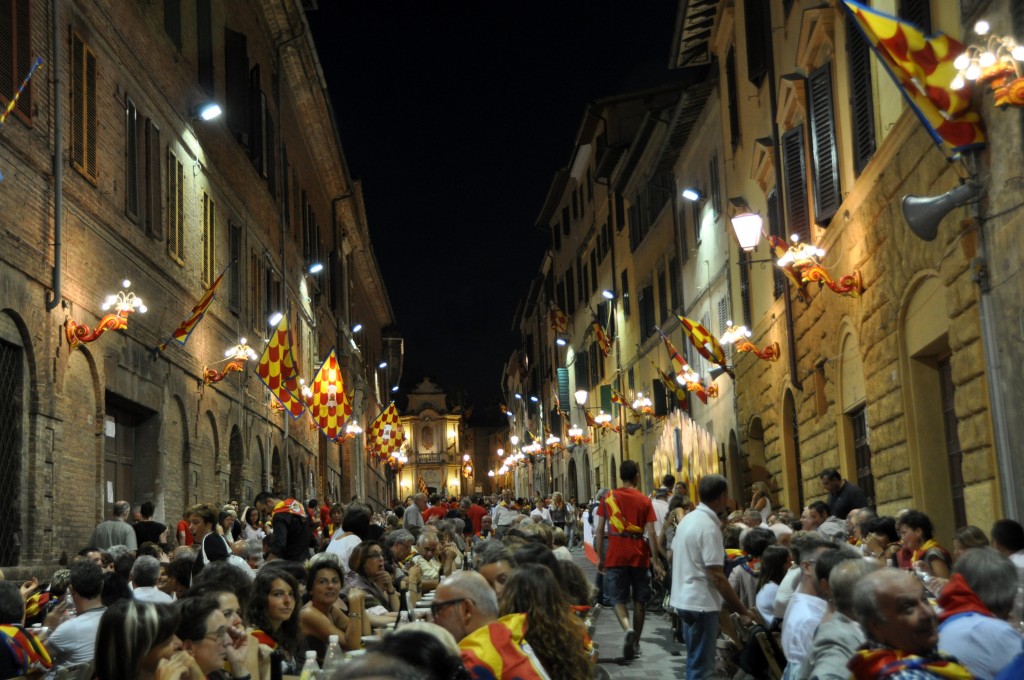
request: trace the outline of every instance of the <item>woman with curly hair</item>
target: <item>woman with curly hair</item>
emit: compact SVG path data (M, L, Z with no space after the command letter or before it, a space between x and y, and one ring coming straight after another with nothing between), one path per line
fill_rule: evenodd
M499 601L499 612L502 617L512 614L526 614L525 639L549 676L563 680L588 680L594 673L585 645L586 631L584 624L571 613L570 607L554 575L548 567L538 564L522 564L511 573Z
M911 563L911 568L939 578L949 578L952 559L949 553L934 539L932 522L928 516L922 512L911 510L903 515L897 522L897 527L899 531L905 548L912 550Z
M265 566L257 575L253 583L253 594L249 606L248 621L251 627L248 632L259 643L261 650L261 662L264 657L264 647L272 653L271 662L280 661L284 675L298 674L304 660L305 650L304 638L300 633L298 600L299 596L299 584L289 572L273 566Z

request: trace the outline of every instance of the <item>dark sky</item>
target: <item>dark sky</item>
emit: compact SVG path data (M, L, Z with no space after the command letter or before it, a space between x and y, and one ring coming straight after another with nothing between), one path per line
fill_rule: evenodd
M362 180L371 236L406 349L403 393L427 374L453 394L463 392L479 411L499 397L502 368L518 341L511 328L516 307L538 270L549 235L533 226L555 172L567 164L586 102L679 79L666 69L677 3L671 0L529 0L509 3L490 0L320 0L318 9L309 15L353 177Z

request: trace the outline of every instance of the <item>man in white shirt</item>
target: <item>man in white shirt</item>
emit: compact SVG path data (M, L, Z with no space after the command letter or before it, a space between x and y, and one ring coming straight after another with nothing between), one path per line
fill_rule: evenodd
M814 635L828 607L827 594L822 592L820 583L815 575L815 563L825 551L838 549L833 545L822 545L810 550L801 550L800 557L801 582L790 599L782 625L781 646L789 664L800 664L810 652Z
M502 501L495 507L493 515L493 521L495 533L498 538L502 538L508 530L512 528L515 518L518 513L512 508L512 503L511 492L507 490L502 493Z
M674 558L672 568L671 605L678 610L684 625L684 635L687 651L685 680L705 680L713 675L715 667L714 658L719 626L719 613L724 599L728 607L746 619L753 618L753 613L744 606L728 582L723 569L725 553L719 515L729 509L728 483L725 477L713 474L704 476L699 483L698 494L701 502L694 511L687 514L679 524L672 546Z
M655 533L660 534L662 530L664 523L668 513L668 487L662 486L656 489L652 500L652 504L656 518L654 523Z
M784 619L790 600L800 584L802 576L801 563L804 555L809 555L821 548L826 548L834 544L816 531L802 531L794 534L789 548L793 554L793 563L780 584L776 594L774 605L774 617L780 620Z
M44 625L54 631L45 643L54 661L48 677L54 677L57 671L62 667L91 662L94 658L95 643L100 620L106 608L102 605L103 569L88 559L79 559L71 564L69 589L77 614L73 619L63 620L66 609L58 607L47 616Z

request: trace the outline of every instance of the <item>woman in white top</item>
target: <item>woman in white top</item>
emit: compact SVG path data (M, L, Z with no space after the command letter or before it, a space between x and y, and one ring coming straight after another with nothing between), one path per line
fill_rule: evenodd
M772 508L769 496L769 490L764 481L757 481L752 486L752 497L750 507L757 510L761 515L763 525L767 525L767 519L771 513Z
M756 598L756 607L766 625L770 628L774 619L774 605L775 597L781 582L792 562L792 558L788 548L780 545L774 545L767 548L761 556L761 567Z
M340 526L335 532L325 551L337 555L343 568L348 571L350 557L355 547L368 537L372 514L368 506L359 502L352 502L347 506Z

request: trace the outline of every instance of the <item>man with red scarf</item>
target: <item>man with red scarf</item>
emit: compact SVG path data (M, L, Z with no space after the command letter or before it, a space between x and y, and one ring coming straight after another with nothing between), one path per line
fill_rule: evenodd
M292 498L283 500L276 498L271 492L263 491L256 496L253 505L264 515L271 514L273 529L270 541L270 552L268 560L279 559L304 562L309 557L310 537L310 522L302 502Z
M864 576L853 592L854 610L859 621L867 633L869 641L847 664L855 680L971 680L972 674L952 658L935 651L939 638L935 611L928 601L926 592L920 581L911 573L888 568Z

